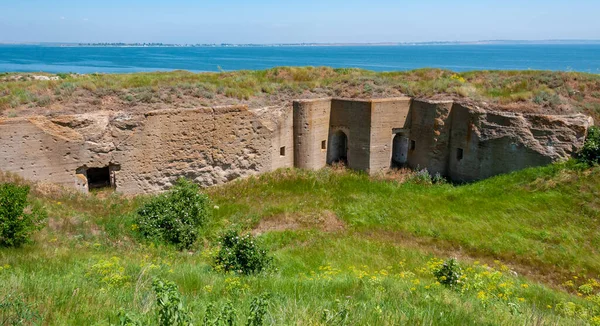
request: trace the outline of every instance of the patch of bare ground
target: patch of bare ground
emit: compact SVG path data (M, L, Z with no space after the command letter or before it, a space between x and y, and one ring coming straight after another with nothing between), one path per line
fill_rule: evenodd
M284 213L262 219L256 227L252 229L251 234L256 235L273 231L282 231L308 229L317 229L326 232L335 232L345 230L345 223L337 217L336 213L326 210L325 211L310 213Z
M497 256L461 246L461 245L447 241L433 238L418 237L399 231L373 230L361 232L360 235L373 240L391 243L405 248L409 248L421 251L425 254L431 254L441 258L455 258L460 261L472 264L476 262L493 266L499 262L508 267L511 273L516 276L519 275L563 291L575 293L572 288L567 288L562 285L565 281L572 279L574 275L572 271L566 270L553 265L544 264L541 262L518 256L518 255L505 254ZM595 275L584 275L590 278Z

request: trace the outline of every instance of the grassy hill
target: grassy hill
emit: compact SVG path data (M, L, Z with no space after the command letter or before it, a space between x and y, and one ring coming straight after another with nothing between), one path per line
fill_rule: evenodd
M555 325L600 323L600 227L600 168L584 168L570 162L508 174L468 185L433 184L413 173L375 176L333 168L320 171L282 170L206 190L213 207L209 222L202 230L200 242L190 250L183 251L142 241L137 235L133 212L150 197L127 198L106 191L87 195L75 194L44 184L34 186L30 198L44 205L49 215L48 223L35 237L35 243L19 249L0 249L0 303L19 303L27 311L39 314L46 325L96 325L117 324L120 309L149 320L154 317L154 298L150 282L158 276L176 283L198 326L210 304L219 310L230 301L240 320L246 320L252 298L261 294L269 294L267 324L387 325L410 324L482 325L513 324ZM219 273L210 266L218 234L231 227L256 235L274 257L275 270L252 276ZM464 273L460 290L446 287L432 274L444 260L456 257ZM0 305L0 319L14 308ZM4 181L24 182L4 175Z
M378 72L356 69L334 69L326 67L279 67L267 70L212 73L192 73L184 71L125 74L60 74L58 80L33 80L37 76L46 74L5 73L0 75L0 114L5 117L33 114L65 114L104 110L146 111L150 109L245 104L252 108L287 105L295 98L329 97L372 98L406 95L425 98L440 99L452 98L469 101L502 110L562 114L582 111L600 121L600 76L596 74L569 72L531 71L479 71L459 73L437 69L422 69L404 72Z

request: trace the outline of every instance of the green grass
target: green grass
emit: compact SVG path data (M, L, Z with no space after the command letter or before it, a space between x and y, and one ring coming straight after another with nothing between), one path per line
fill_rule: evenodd
M131 213L147 198L125 198L111 193L98 193L86 196L36 188L31 197L46 205L51 221L36 237L34 244L20 249L0 249L0 300L10 294L20 295L51 325L105 325L115 321L119 308L151 319L154 300L150 285L153 277L162 277L176 282L199 325L208 303L214 302L218 308L230 299L242 319L246 317L250 301L256 294L271 294L268 324L321 324L324 309L332 313L348 311L350 324L444 324L448 325L547 324L584 324L594 321L593 302L577 295L579 286L600 275L600 231L597 224L600 211L600 168L584 169L571 162L526 170L467 185L423 185L374 179L362 173L325 169L321 171L282 170L206 190L216 208L195 250L179 252L172 248L145 243L136 237ZM284 221L284 216L306 222L302 228L266 232L259 236L274 256L277 269L265 275L247 276L223 275L211 270L210 259L216 237L224 230L233 227L249 231L265 220ZM430 270L437 260L456 256L471 280L482 279L480 288L460 292L438 285ZM346 225L342 231L324 232L317 217L336 215ZM588 316L564 308L566 301L587 309ZM499 279L489 278L496 271ZM504 300L498 293L507 293Z

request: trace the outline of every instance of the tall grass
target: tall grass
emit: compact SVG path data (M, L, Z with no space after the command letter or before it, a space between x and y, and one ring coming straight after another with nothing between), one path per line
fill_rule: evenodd
M598 230L600 168L585 169L570 163L521 171L466 185L427 185L374 179L363 173L326 169L321 171L283 170L207 189L214 206L212 217L202 232L202 241L191 251L180 251L143 242L136 237L131 213L147 198L126 198L117 194L97 193L88 196L34 187L32 197L45 205L50 217L48 226L37 235L35 244L19 249L0 249L0 300L11 294L22 296L43 318L45 325L114 324L120 309L152 319L154 305L151 282L155 276L175 281L199 325L207 305L212 303L219 307L229 300L244 319L252 298L261 293L270 293L267 322L271 324L325 324L336 315L346 315L351 324L445 324L449 325L514 324L582 324L592 319L558 309L565 301L584 308L591 303L576 294L580 285L600 275L599 254L600 234ZM266 274L243 276L215 272L210 266L217 236L229 227L257 232L274 256L277 269ZM431 272L434 257L443 258L457 257L464 270L472 269L473 277L484 277L498 271L502 281L487 281L485 290L458 291L439 285ZM307 223L271 231L260 230L260 221L267 220L284 222L287 217ZM332 233L323 231L321 215L336 215L345 227ZM510 289L507 300L498 295L503 289Z

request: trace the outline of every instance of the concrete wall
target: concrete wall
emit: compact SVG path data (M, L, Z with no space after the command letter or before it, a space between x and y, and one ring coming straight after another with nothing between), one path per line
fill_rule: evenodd
M317 99L315 100L309 100L295 101L293 104L293 124L294 146L294 166L299 168L310 169L320 169L326 165L327 151L321 148L321 141L328 140L331 108L331 99Z
M329 129L329 136L333 135L338 131L343 131L346 135L348 139L347 164L350 169L369 171L370 167L370 152L371 130L371 102L354 100L334 99L331 103L331 115Z
M409 136L410 142L414 142L414 149L409 149L407 164L414 169L418 169L427 168L431 174L439 173L446 176L449 151L448 153L448 147L450 135L451 121L451 117L450 113L453 103L452 101L424 101L416 99L412 101L409 126L410 132Z
M223 107L186 110L163 110L146 113L142 126L121 147L127 151L116 151L124 155L115 155L116 161L122 165L116 177L118 190L127 193L135 193L143 189L147 192L158 192L168 188L180 177L186 177L203 186L209 186L224 183L237 178L271 170L272 166L272 133L259 122L254 117L245 107Z
M281 168L289 168L294 167L294 138L293 134L294 130L293 111L291 108L284 112L284 113L276 122L273 131L271 150L271 170L275 170ZM281 155L283 146L284 155Z
M453 118L450 149L448 177L456 181L469 181L481 179L530 167L544 165L570 157L582 146L585 139L587 128L593 124L592 119L582 115L562 116L556 116L485 111L477 108L471 108L458 104L454 104L452 111ZM464 156L459 161L457 153L461 148Z
M111 158L105 153L91 151L96 148L91 144L86 144L82 135L73 131L67 127L56 124L44 117L32 117L0 120L0 166L3 171L15 173L24 178L36 181L43 181L81 189L87 186L84 180L77 177L75 171L81 166L86 164L93 166L93 161L99 164L108 165Z
M160 192L167 189L180 177L189 178L204 186L220 184L237 178L272 170L276 166L291 166L291 158L273 159L273 150L279 152L279 144L291 144L285 132L269 130L244 107L223 107L179 110L165 110L150 112L144 115L129 116L125 113L99 113L75 116L66 116L51 120L43 117L35 117L27 119L11 119L0 121L0 163L3 171L12 172L34 181L46 181L87 190L83 171L88 168L111 166L111 172L116 190L128 194Z
M397 146L407 147L414 141L415 147L407 152L406 163L412 168L426 168L432 173L439 173L457 181L471 181L532 166L542 165L569 157L582 147L588 127L594 122L584 115L558 116L495 112L448 101L428 101L396 98L380 100L319 99L294 102L293 108L281 109L275 114L268 107L260 112L252 112L241 106L156 111L135 115L124 112L97 112L72 116L16 118L0 120L0 169L36 181L51 182L88 191L87 176L98 175L91 168L104 168L116 190L127 194L152 193L168 189L179 177L186 177L204 186L220 184L238 178L286 167L320 169L333 159L333 148L342 148L332 143L334 134L342 131L347 137L347 164L352 169L376 172L391 166L395 133L405 135L410 140Z
M393 130L408 127L407 123L407 119L411 104L411 99L407 97L405 98L377 99L372 101L371 116L370 157L370 171L373 172L384 170L390 167L392 159L392 154L394 135Z

